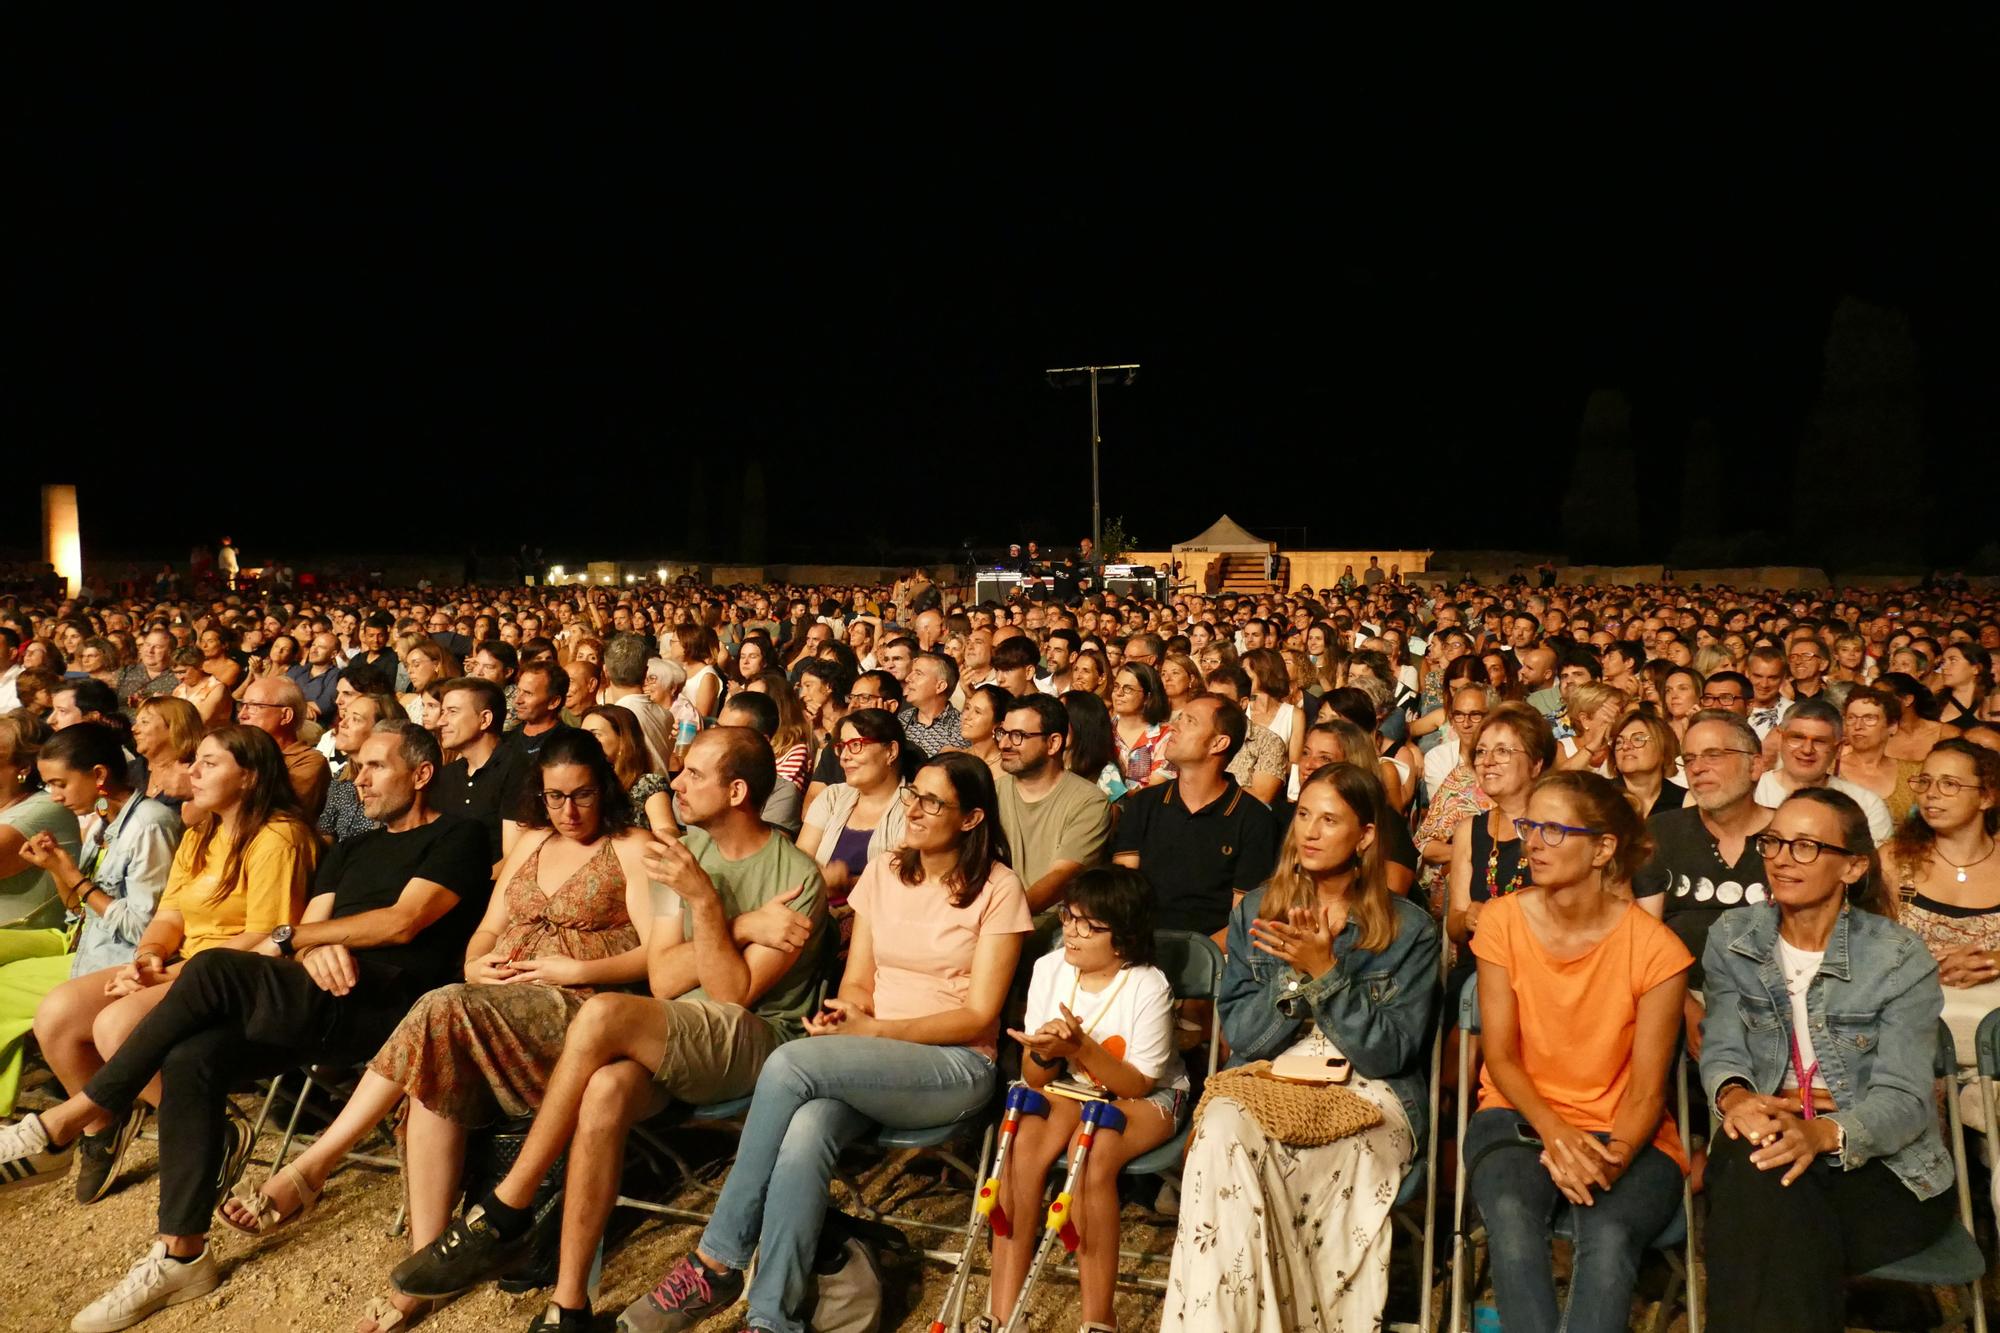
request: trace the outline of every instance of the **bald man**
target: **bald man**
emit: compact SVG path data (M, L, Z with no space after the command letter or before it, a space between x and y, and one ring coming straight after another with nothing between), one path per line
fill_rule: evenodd
M306 700L296 683L285 677L265 676L253 680L245 689L237 707L239 723L267 732L276 742L284 756L290 780L310 823L317 824L324 807L331 779L328 761L316 750L299 742L298 727L306 715Z

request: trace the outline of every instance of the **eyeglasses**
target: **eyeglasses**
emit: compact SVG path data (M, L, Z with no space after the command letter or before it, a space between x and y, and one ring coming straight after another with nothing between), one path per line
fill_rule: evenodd
M899 796L906 805L916 805L927 815L934 816L941 814L946 808L956 808L956 803L920 791L912 785L904 785L898 789Z
M1450 721L1455 725L1468 727L1475 725L1487 716L1486 710L1479 711L1453 712L1449 714Z
M1126 682L1120 682L1114 685L1112 693L1116 694L1127 693L1143 693L1143 687L1137 684Z
M1846 847L1807 837L1787 839L1775 834L1765 833L1752 840L1759 855L1767 861L1773 860L1780 849L1785 849L1796 864L1803 866L1815 862L1824 850L1848 856L1862 855Z
M592 787L584 787L571 792L548 790L541 791L541 799L547 808L554 810L565 804L570 804L579 808L591 806L597 803L601 794L599 789Z
M1516 818L1513 823L1519 837L1524 841L1532 834L1539 834L1543 843L1550 848L1559 847L1568 836L1573 834L1582 837L1602 836L1604 830L1592 827L1571 826L1551 821L1536 821L1524 818Z
M860 754L865 747L872 744L886 744L887 742L874 738L856 737L834 743L832 748L839 754L852 757Z
M1517 747L1493 746L1491 747L1479 747L1474 750L1473 757L1475 763L1491 762L1498 763L1508 762L1525 754L1525 750Z
M1109 926L1092 920L1080 913L1073 912L1065 908L1058 915L1063 930L1067 933L1078 934L1086 938L1090 938L1109 931Z
M1946 775L1931 775L1921 773L1910 778L1907 783L1911 791L1920 796L1928 794L1934 786L1940 796L1948 798L1954 797L1966 790L1977 789L1979 785L1976 781L1969 781Z
M1699 700L1703 705L1709 707L1724 708L1744 702L1743 696L1735 692L1723 693L1711 693L1702 693Z
M1729 755L1755 755L1757 751L1732 747L1721 749L1712 749L1688 753L1683 756L1685 766L1691 769L1696 766L1712 766L1725 762Z
M1634 736L1617 738L1613 746L1614 750L1621 752L1633 752L1645 749L1654 740L1648 732Z
M1014 729L996 728L992 734L999 744L1018 746L1028 740L1049 734L1041 731L1026 731Z

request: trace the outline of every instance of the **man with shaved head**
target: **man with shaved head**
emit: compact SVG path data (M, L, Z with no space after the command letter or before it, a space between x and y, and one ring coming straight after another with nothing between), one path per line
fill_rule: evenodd
M323 754L299 741L298 729L306 714L306 700L296 683L282 676L261 676L246 686L237 708L240 723L266 732L276 741L284 757L290 779L311 823L316 824L324 807L331 780L330 766Z

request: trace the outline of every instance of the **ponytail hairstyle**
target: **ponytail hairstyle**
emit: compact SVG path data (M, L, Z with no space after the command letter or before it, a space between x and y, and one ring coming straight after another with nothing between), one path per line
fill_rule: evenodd
M1840 822L1842 845L1854 850L1849 854L1866 857L1867 869L1862 878L1846 888L1846 897L1849 904L1877 915L1893 917L1894 908L1886 891L1880 860L1874 845L1866 814L1851 796L1831 788L1808 787L1796 790L1787 799L1787 803L1801 800L1820 805L1833 813Z
M1592 772L1580 770L1559 770L1543 774L1531 787L1531 796L1547 793L1559 795L1570 803L1581 823L1615 839L1616 845L1611 859L1602 872L1605 880L1627 886L1655 848L1643 818L1626 796L1622 785Z

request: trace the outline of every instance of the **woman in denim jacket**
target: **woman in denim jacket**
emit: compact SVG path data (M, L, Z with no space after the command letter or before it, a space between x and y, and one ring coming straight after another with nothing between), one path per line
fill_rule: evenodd
M1319 769L1304 785L1271 881L1245 897L1232 914L1219 1004L1233 1065L1291 1054L1351 1061L1348 1087L1382 1109L1381 1125L1321 1147L1294 1147L1275 1141L1236 1101L1211 1097L1189 1147L1163 1328L1269 1333L1300 1328L1377 1329L1387 1286L1391 1207L1428 1122L1423 1066L1438 994L1440 943L1436 923L1419 907L1389 892L1377 829L1395 816L1373 771L1339 762Z
M1932 1067L1943 997L1936 963L1916 935L1879 914L1880 883L1865 816L1849 796L1825 789L1802 789L1785 802L1759 840L1773 905L1730 912L1711 931L1705 953L1707 1013L1703 1023L1702 1080L1720 1128L1709 1169L1708 1318L1717 1328L1755 1328L1761 1333L1831 1333L1844 1327L1844 1279L1922 1250L1953 1223L1952 1160L1941 1138Z

